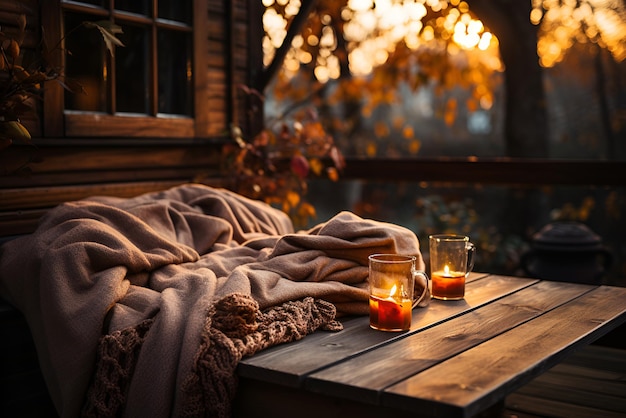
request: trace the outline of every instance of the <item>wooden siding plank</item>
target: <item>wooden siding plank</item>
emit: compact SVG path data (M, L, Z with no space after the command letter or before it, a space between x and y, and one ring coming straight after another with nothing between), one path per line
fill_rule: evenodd
M40 209L36 210L23 210L12 212L0 212L0 244L3 238L20 235L30 233L34 230L39 220L47 211L47 209Z
M92 171L102 172L129 169L135 170L146 169L156 169L198 167L215 168L220 162L219 144L207 145L185 146L167 145L115 147L114 145L90 146L61 146L44 149L25 147L14 147L7 152L6 157L0 159L5 174L11 172L30 159L36 161L29 165L29 177L0 175L0 188L13 187L20 184L24 187L29 184L36 185L41 183L32 182L32 177L58 173L66 173Z
M88 171L80 174L72 173L60 173L46 174L38 183L40 187L47 187L47 194L53 192L55 186L68 185L103 184L109 182L124 182L131 178L137 181L160 181L166 179L180 181L193 181L202 172L215 177L221 174L216 170L204 169L198 165L186 168L141 169L133 170L128 169L112 171ZM15 210L42 206L37 200L39 197L49 199L40 195L41 191L38 187L20 187L16 187L8 189L0 189L0 210Z
M90 196L102 195L122 197L130 197L138 195L145 192L161 190L180 184L182 181L175 181L165 180L163 181L147 182L94 184L63 186L58 186L53 189L44 187L38 188L31 188L26 191L14 190L2 190L0 196L0 200L4 202L6 198L14 203L15 207L51 207L63 202L75 201ZM16 209L5 203L2 203L3 209Z

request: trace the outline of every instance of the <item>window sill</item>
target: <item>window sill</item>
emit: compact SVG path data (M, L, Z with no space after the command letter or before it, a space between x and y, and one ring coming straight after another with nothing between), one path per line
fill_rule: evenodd
M66 137L141 137L164 138L191 138L195 136L194 120L190 118L176 117L155 117L127 115L122 116L102 114L66 112L65 117Z

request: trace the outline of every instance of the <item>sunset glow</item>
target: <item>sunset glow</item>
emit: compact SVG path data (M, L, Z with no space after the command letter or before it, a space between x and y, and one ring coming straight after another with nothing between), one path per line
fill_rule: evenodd
M348 0L340 15L343 22L343 35L347 44L350 72L356 76L369 74L376 67L385 63L401 41L411 50L418 51L422 48L442 48L452 54L470 54L489 68L501 70L497 37L488 31L481 21L471 15L468 4L459 0L415 0L411 1L389 0ZM537 47L541 66L550 67L561 61L566 51L576 42L594 42L609 49L615 58L620 61L626 58L626 13L622 2L614 0L563 1L559 0L533 0L533 8L529 18L532 23L542 27ZM310 64L313 59L306 46L318 48L314 72L318 81L323 82L340 77L339 60L335 54L337 46L337 35L334 31L330 16L322 16L323 27L321 34L310 34L304 39L301 35L295 38L284 62L284 69L287 76L294 76L302 65ZM285 38L288 20L296 14L300 7L300 0L263 0L266 10L263 20L267 35L263 43L266 66L272 60L275 50ZM440 13L440 17L429 22L424 22L429 10ZM284 16L276 12L273 7L275 3L284 8Z
M547 0L533 0L533 9L530 17L533 24L541 25L540 38L537 45L537 49L541 64L545 67L552 67L563 59L567 50L576 42L583 43L592 42L608 49L617 61L626 60L626 10L623 2L612 0L588 0L579 2L573 1Z

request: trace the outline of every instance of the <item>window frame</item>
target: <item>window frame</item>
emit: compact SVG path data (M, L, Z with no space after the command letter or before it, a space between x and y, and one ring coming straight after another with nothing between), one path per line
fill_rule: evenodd
M111 114L65 110L64 89L59 83L48 83L44 96L43 136L49 138L89 137L144 138L206 138L213 134L209 118L209 85L208 74L209 56L208 52L209 36L207 21L208 0L192 0L193 82L192 86L193 102L193 117L185 117L174 115L165 115L154 112L154 116L127 114ZM109 17L109 12L103 11L76 2L56 0L42 3L42 26L47 29L45 33L47 45L55 45L51 40L61 39L63 35L62 21L63 11L94 14L100 13L104 19ZM64 54L62 50L58 49L51 54L50 61L56 68L63 68ZM154 49L151 53L153 58L151 66L155 66L156 55ZM124 18L129 18L129 13L123 13Z

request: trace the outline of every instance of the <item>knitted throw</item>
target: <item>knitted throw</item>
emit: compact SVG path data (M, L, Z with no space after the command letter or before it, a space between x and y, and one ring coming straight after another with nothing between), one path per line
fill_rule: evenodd
M127 389L134 370L138 354L144 339L152 324L154 319L148 319L134 327L112 333L101 338L98 346L96 371L80 416L87 417L112 417L119 416L124 404Z
M292 301L261 313L257 302L251 297L243 294L231 294L209 307L198 350L190 373L183 384L183 417L207 417L226 418L230 416L231 404L236 392L237 380L235 370L239 361L245 356L250 356L265 348L279 344L298 340L318 329L338 331L344 327L335 319L336 310L333 304L308 297L300 301ZM113 417L119 415L124 406L126 391L144 338L154 320L147 320L137 326L102 337L98 349L97 369L82 411L83 417Z

